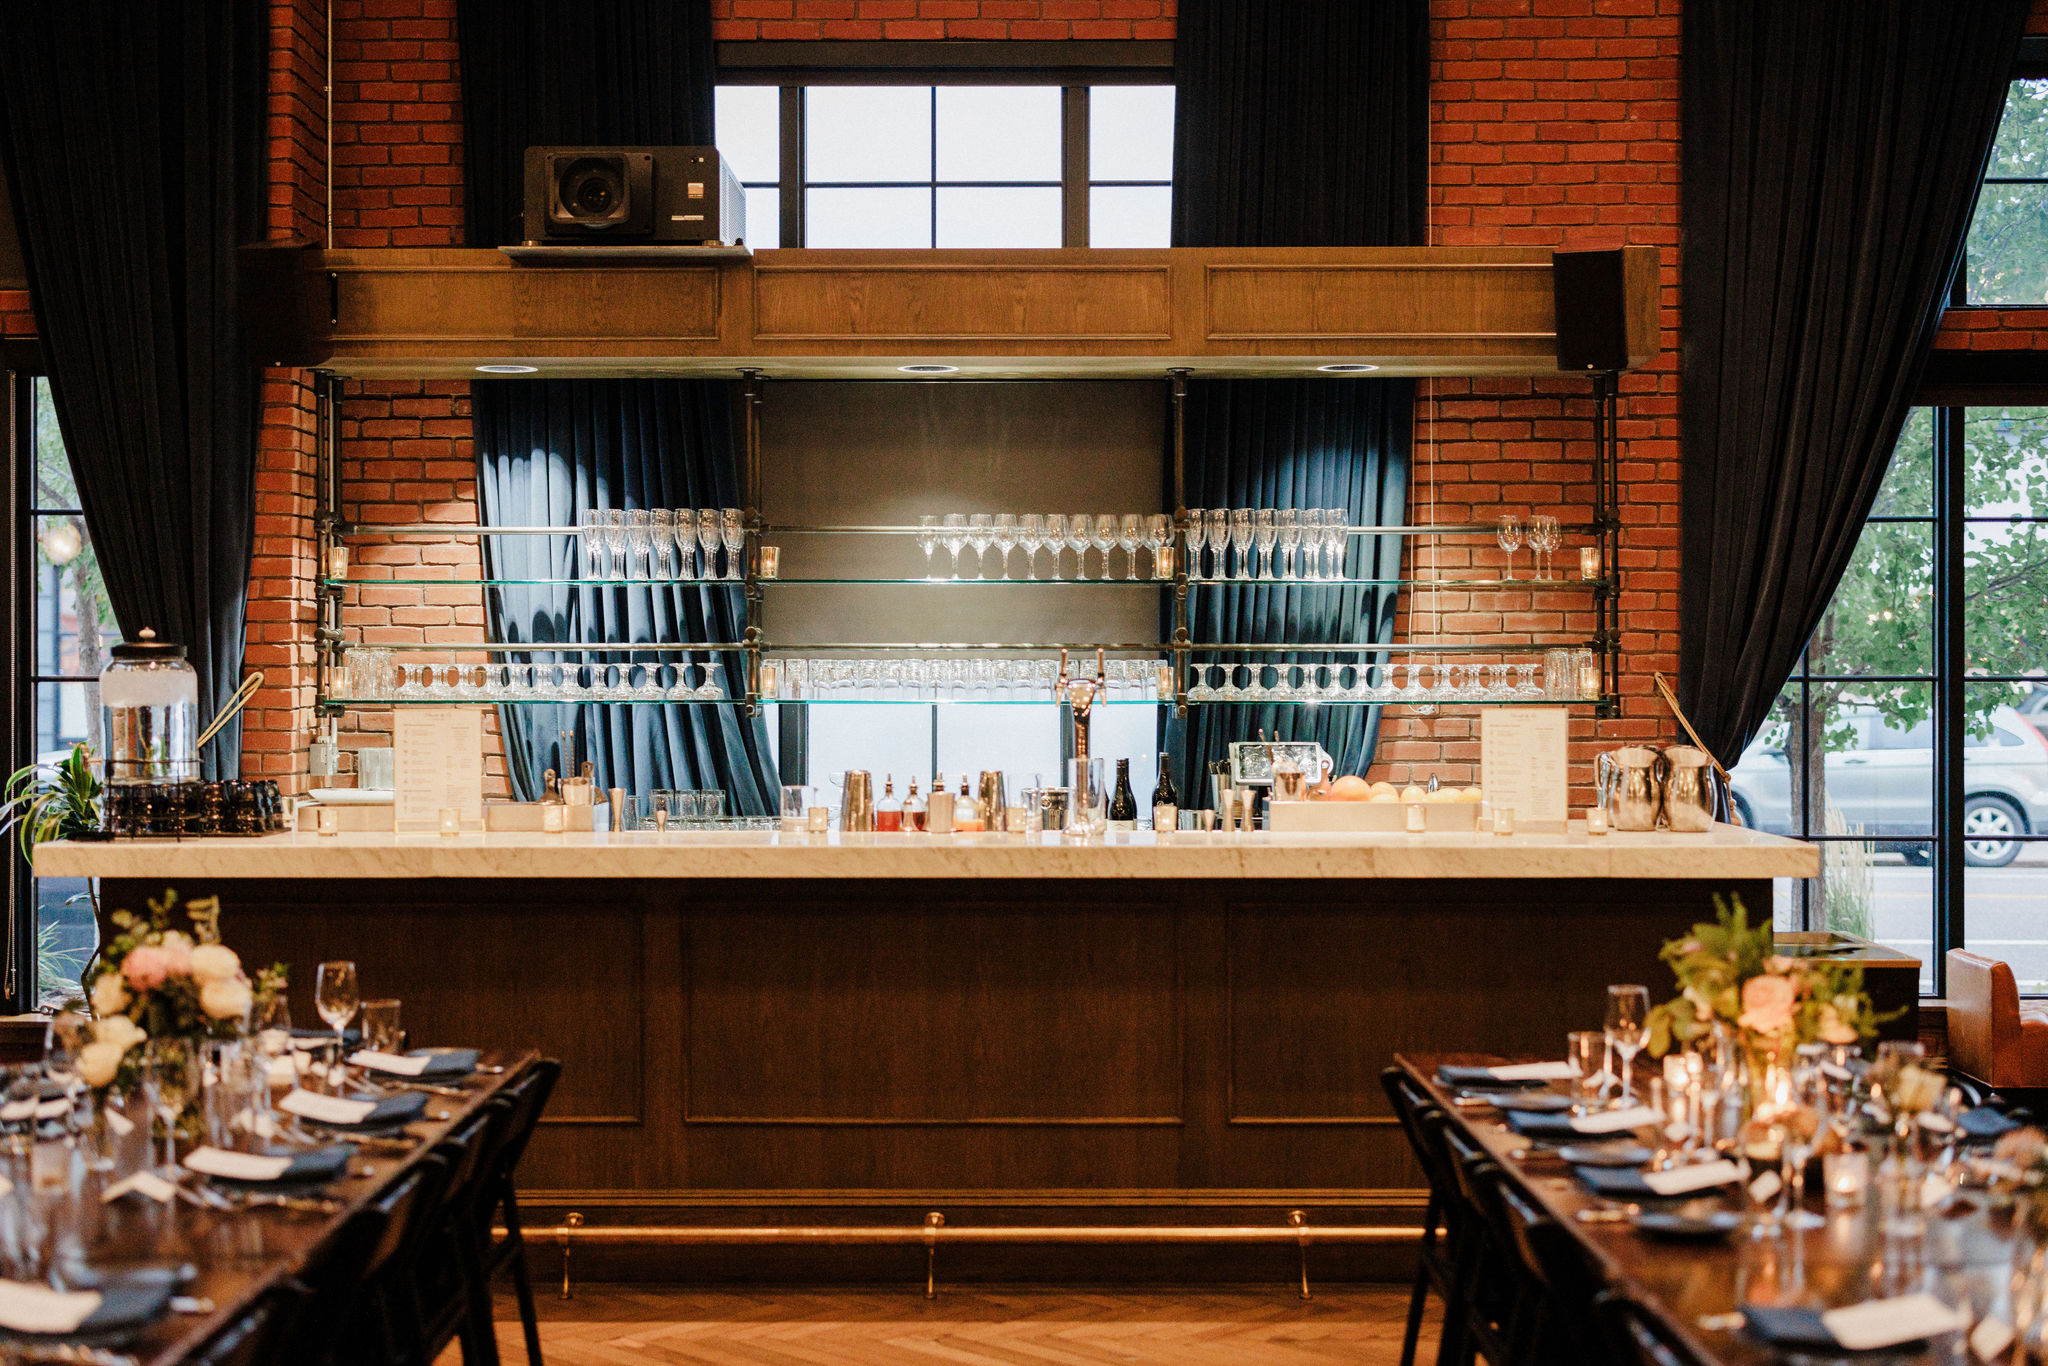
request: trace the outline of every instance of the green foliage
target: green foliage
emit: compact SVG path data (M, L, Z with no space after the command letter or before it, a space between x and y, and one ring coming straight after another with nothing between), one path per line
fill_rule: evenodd
M103 788L87 747L80 743L54 769L46 770L33 763L15 772L7 782L4 802L0 802L0 832L16 828L24 857L31 857L34 844L63 839L75 839L97 833L101 824L100 801Z
M2048 299L2048 185L2022 184L1985 184L1980 192L1968 239L1967 288L1969 303L2039 305ZM1986 174L1988 180L2048 177L2048 80L2013 81Z

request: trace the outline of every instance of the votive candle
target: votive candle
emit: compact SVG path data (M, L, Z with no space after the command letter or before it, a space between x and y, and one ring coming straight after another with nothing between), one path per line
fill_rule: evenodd
M461 834L461 820L459 808L440 808L439 813L439 833L444 836L455 836Z
M566 806L558 802L543 802L542 807L542 819L543 831L547 833L560 833L564 831L566 819Z
M759 550L759 570L758 577L765 580L772 580L779 577L779 560L780 550L778 546L762 545Z
M1595 580L1601 577L1601 558L1600 549L1596 546L1581 547L1580 556L1580 569L1582 580Z
M806 815L809 834L829 834L831 809L823 806L807 807Z
M1860 1150L1825 1154L1823 1158L1823 1180L1827 1207L1832 1211L1847 1211L1859 1208L1865 1203L1869 1183L1870 1169L1868 1155Z
M764 699L773 699L779 697L779 670L775 664L763 662L759 670L759 696Z
M1607 813L1603 807L1596 807L1587 809L1586 816L1586 826L1588 835L1605 835L1608 831Z
M1421 803L1411 802L1405 804L1405 827L1408 832L1420 833L1426 829L1426 816Z
M323 836L337 836L339 832L339 810L334 807L322 805L314 808L314 813L317 833Z
M326 553L326 574L329 579L345 579L348 572L348 551L346 545L337 543L330 546Z
M1492 827L1495 835L1512 835L1514 831L1514 808L1504 806L1497 806L1492 809Z

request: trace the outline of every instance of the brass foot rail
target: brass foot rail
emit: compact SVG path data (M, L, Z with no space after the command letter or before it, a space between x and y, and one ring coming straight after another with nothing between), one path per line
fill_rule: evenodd
M1053 1243L1099 1245L1201 1243L1286 1243L1299 1248L1300 1298L1311 1298L1306 1254L1312 1243L1406 1242L1420 1239L1421 1227L1381 1225L1312 1225L1304 1210L1289 1211L1286 1225L1031 1225L950 1226L941 1212L930 1212L919 1225L727 1226L665 1225L588 1225L580 1212L569 1212L558 1226L529 1234L535 1242L553 1241L563 1252L561 1299L573 1298L568 1259L574 1245L660 1247L718 1245L794 1245L839 1246L923 1245L927 1252L926 1299L936 1298L936 1250L940 1243L1026 1244Z

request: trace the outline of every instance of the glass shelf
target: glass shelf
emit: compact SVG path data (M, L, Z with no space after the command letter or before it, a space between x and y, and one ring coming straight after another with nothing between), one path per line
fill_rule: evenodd
M1604 579L1367 579L1239 579L1189 578L1190 587L1229 586L1312 588L1351 586L1400 586L1447 589L1585 589L1605 587ZM367 586L372 587L411 586L431 587L502 586L564 586L617 589L692 586L742 588L745 581L719 578L604 579L514 578L326 578L320 582L327 587ZM799 586L1038 587L1120 587L1172 588L1173 579L960 579L920 578L782 578L757 580L762 587Z
M563 698L449 698L323 698L318 705L332 707L644 705L648 706L744 706L746 698L699 699ZM1449 708L1460 707L1560 707L1595 704L1595 698L1552 699L1547 697L1530 699L1271 699L1189 699L1189 707L1240 706L1321 707L1385 706ZM759 705L852 706L1057 706L1053 698L872 698L836 696L821 698L762 698ZM1123 708L1173 706L1172 700L1116 698L1098 701L1093 706Z

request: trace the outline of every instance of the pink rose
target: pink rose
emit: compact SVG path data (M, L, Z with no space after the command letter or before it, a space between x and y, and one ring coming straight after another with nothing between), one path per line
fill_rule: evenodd
M131 989L139 992L150 990L164 983L169 971L169 965L165 954L159 948L143 945L132 950L122 963L122 974Z
M1766 974L1752 978L1744 984L1741 994L1742 1013L1737 1022L1740 1028L1765 1035L1778 1033L1790 1027L1797 989L1788 977Z

